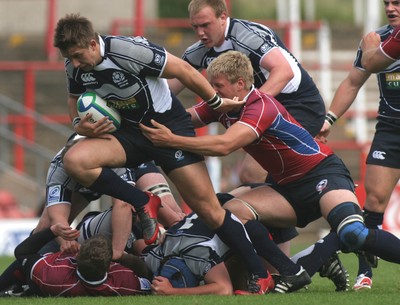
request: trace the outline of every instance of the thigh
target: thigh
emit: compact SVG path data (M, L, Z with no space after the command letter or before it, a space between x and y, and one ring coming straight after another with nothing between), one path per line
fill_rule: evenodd
M84 138L79 141L69 148L64 157L64 164L66 165L72 161L74 164L78 164L85 168L89 169L101 167L123 167L126 161L126 155L123 147L119 141L112 135L108 134L101 138Z
M376 165L368 164L366 169L365 180L364 184L365 186L367 197L364 206L370 210L383 212L385 209L390 199L392 193L397 183L400 178L400 169L380 166Z
M225 215L225 211L221 206L218 200L210 179L207 168L204 162L196 162L186 166L177 168L171 171L168 176L177 188L184 201L193 211L199 215L202 219L210 228L214 229L218 227L223 223Z
M238 196L225 204L224 207L230 210L240 218L244 217L246 221L252 219L249 215L249 208L245 205L250 205L256 215L258 215L258 220L267 226L270 226L278 228L284 228L296 225L296 214L293 208L287 200L279 193L270 187L265 185L253 189L243 194Z

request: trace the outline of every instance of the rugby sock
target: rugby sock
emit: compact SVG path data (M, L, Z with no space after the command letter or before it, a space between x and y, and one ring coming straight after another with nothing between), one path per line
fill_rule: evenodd
M262 278L268 278L268 273L264 269L263 265L256 253L253 246L250 241L247 237L246 232L243 225L238 219L234 219L230 211L226 210L226 212L223 224L215 231L216 233L221 239L224 242L237 254L238 254L245 264L249 273L252 274L257 275Z
M360 250L364 250L385 260L391 262L399 264L400 262L400 240L394 235L387 231L382 230L378 229L369 229L369 233L364 244Z
M105 194L110 196L124 201L129 203L138 209L143 207L149 200L149 196L144 192L131 185L118 176L112 169L108 168L103 168L99 176L93 184L89 188L92 190L101 194Z
M16 260L10 264L3 272L0 276L0 291L6 289L15 284L16 285L21 285L26 283L25 277L23 272L23 268L20 261Z
M304 250L301 251L292 257L292 261L296 262L297 264L302 265L311 278L321 267L334 253L340 249L338 236L337 236L336 232L331 232L323 238L318 241L314 244Z
M270 237L269 230L262 224L258 221L254 220L250 220L245 224L245 228L258 255L259 255L265 259L273 266L278 270L281 275L294 275L300 270L300 266L297 265L287 256L282 251L277 245Z
M384 213L378 213L370 211L366 209L364 209L364 221L367 228L372 229L380 229L383 223L384 215ZM363 274L371 278L372 278L373 274L371 266L368 263L364 255L360 254L362 255L358 255L358 264L359 262L358 271L357 275Z

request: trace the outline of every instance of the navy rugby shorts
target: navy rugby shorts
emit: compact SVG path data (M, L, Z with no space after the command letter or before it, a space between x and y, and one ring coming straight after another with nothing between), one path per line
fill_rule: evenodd
M386 167L400 169L400 119L391 119L379 117L376 126L376 130L370 149L369 153L367 157L366 163Z
M354 192L354 183L348 170L340 158L335 155L331 155L324 160L305 176L298 180L284 185L270 185L278 192L287 199L295 211L297 218L297 226L302 228L313 221L318 219L322 216L319 203L322 196L330 191L344 189Z

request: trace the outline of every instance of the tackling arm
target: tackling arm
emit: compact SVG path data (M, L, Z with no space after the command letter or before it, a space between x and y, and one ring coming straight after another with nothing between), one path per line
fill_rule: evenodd
M186 137L173 134L167 127L152 120L152 123L155 128L148 127L140 123L140 127L144 135L157 146L166 146L181 149L208 156L225 156L238 149L244 147L257 140L257 135L252 129L245 125L240 123L236 123L229 127L224 134L218 135L209 135L193 137Z

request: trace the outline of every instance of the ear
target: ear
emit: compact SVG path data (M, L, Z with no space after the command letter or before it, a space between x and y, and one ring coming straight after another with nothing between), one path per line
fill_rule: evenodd
M223 12L219 17L221 20L223 24L225 24L227 19L227 13L225 12Z
M93 38L90 42L89 47L90 45L90 49L91 47L94 51L95 47L96 49L97 43Z
M239 78L236 84L237 90L240 91L245 89L245 81L241 78Z

